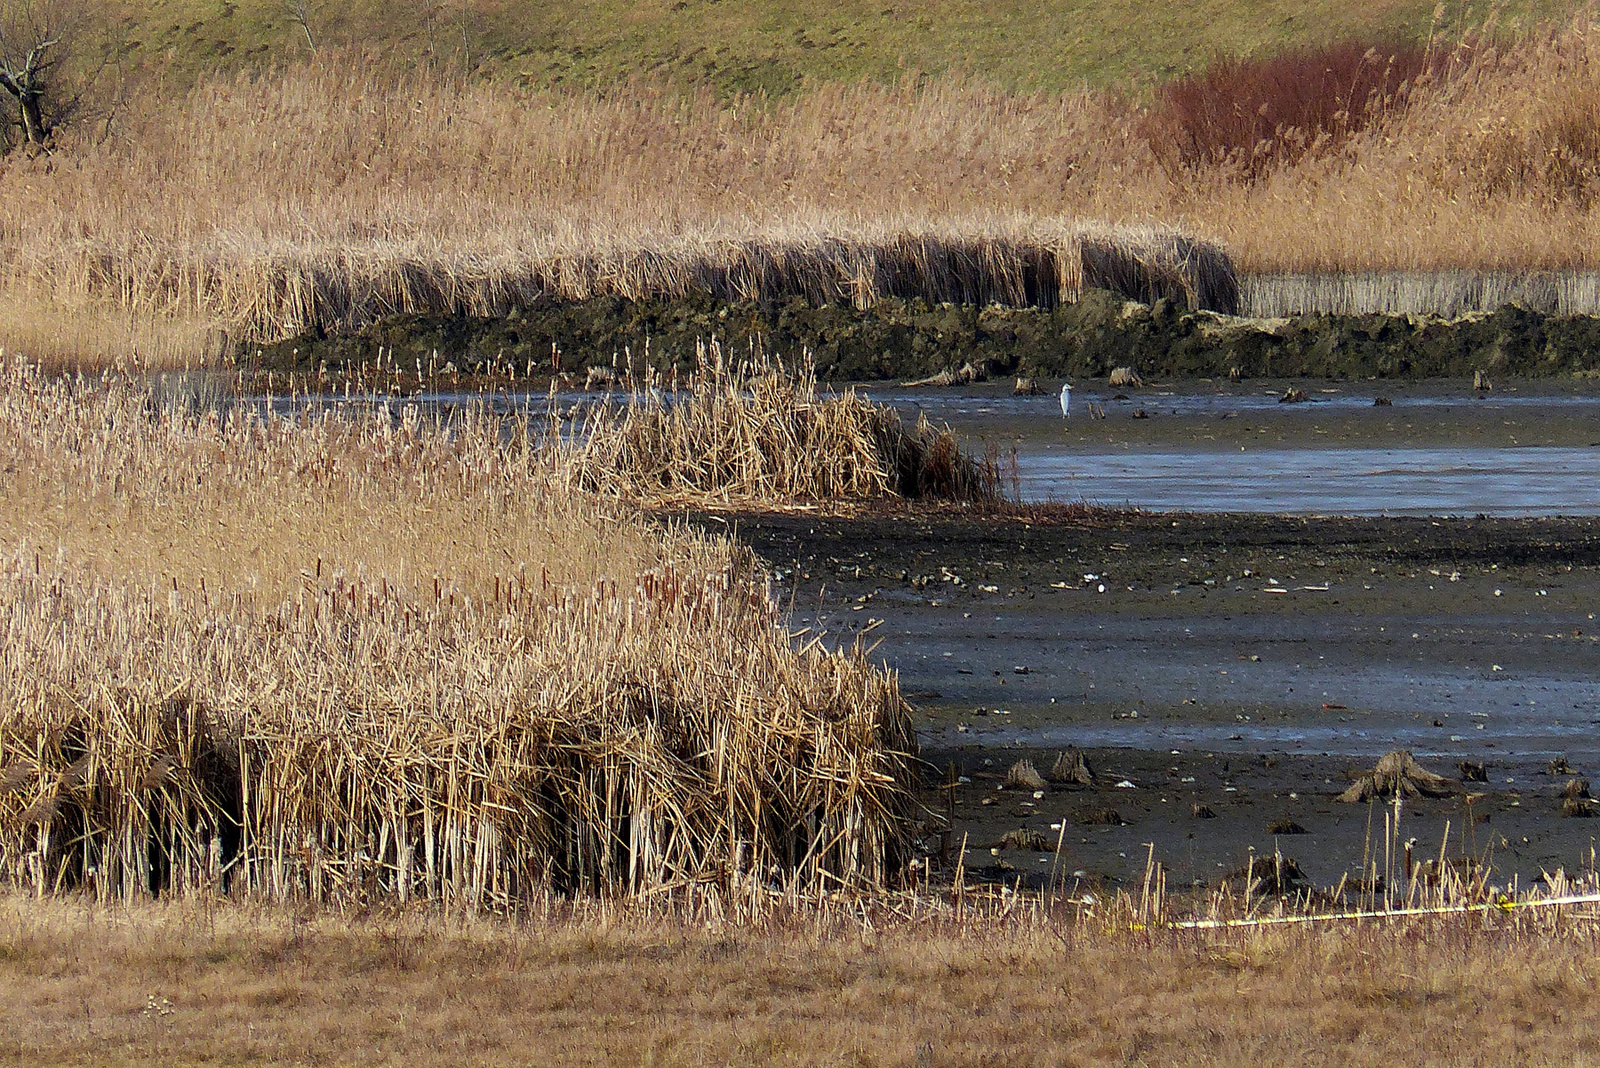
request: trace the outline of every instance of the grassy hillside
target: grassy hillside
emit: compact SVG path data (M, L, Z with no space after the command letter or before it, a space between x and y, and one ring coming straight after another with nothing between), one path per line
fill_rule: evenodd
M967 72L1008 88L1049 90L1156 80L1194 68L1218 52L1247 53L1353 35L1415 38L1427 35L1434 16L1434 0L1381 0L1360 6L1333 0L1211 0L1179 5L1132 5L1119 0L824 0L399 0L309 0L296 6L275 0L115 0L128 56L184 74L301 56L308 48L306 29L289 14L292 5L303 9L316 46L366 44L403 56L469 65L538 84L604 85L638 75L711 85L722 91L786 92L814 80L896 79L906 73ZM1571 0L1515 0L1501 7L1503 23L1561 15L1575 7ZM1444 23L1477 17L1452 4Z

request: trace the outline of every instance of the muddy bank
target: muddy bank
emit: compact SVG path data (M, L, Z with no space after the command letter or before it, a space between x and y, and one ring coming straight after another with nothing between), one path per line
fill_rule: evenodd
M786 357L809 351L826 380L857 381L916 378L971 362L993 376L1100 377L1127 365L1147 376L1207 376L1361 378L1469 377L1476 371L1524 377L1567 375L1600 369L1600 318L1550 315L1516 306L1452 319L1385 315L1313 315L1281 320L1244 319L1192 311L1168 299L1144 306L1105 290L1091 290L1081 300L1051 309L963 306L885 299L864 310L844 305L814 306L802 300L727 304L706 297L636 301L609 297L580 302L543 301L495 319L406 316L385 320L350 336L312 334L266 346L244 346L235 354L244 366L265 372L357 380L388 375L403 386L445 375L482 381L523 380L594 367L692 368L697 345L715 336L736 357L758 346Z
M1255 856L1283 849L1318 886L1355 876L1381 837L1385 808L1337 801L1352 780L1391 748L1411 749L1424 766L1453 780L1448 796L1406 802L1402 840L1416 838L1418 856L1488 863L1499 883L1589 864L1600 821L1564 814L1562 791L1571 779L1600 777L1600 520L1293 519L1235 515L1140 514L1043 507L1007 514L901 511L847 517L744 515L728 524L773 567L796 624L840 642L861 641L901 675L927 767L928 847L937 850L940 818L952 799L940 786L955 767L955 848L966 839L968 867L990 875L1036 879L1049 873L1058 839L1064 868L1110 884L1138 882L1150 844L1178 883L1212 886ZM1070 746L1086 751L1096 774L1091 784L1049 782L1039 790L1004 785L1004 773L1021 758L1043 772Z

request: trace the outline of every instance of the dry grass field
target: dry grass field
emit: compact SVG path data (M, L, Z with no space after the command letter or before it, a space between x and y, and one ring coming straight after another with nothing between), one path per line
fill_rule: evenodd
M352 915L186 902L118 909L12 897L0 904L0 1061L22 1064L620 1065L780 1064L925 1065L1332 1065L1591 1064L1600 1058L1600 966L1593 924L1538 931L1482 920L1407 921L1388 926L1208 934L1119 934L1075 917L1015 909L1010 917L789 918L738 924L654 918L599 906L532 916L525 922L451 921L415 909Z
M1375 111L1371 124L1345 123L1335 138L1285 128L1273 138L1307 143L1296 151L1188 162L1169 151L1173 102L1106 91L1022 92L997 88L974 75L885 83L824 83L775 100L633 81L601 92L522 89L502 80L464 81L360 53L328 50L279 70L208 76L186 91L131 99L107 137L80 135L43 159L6 159L0 343L55 364L137 359L171 367L215 357L224 337L278 337L404 311L502 315L540 291L558 295L669 293L724 277L756 249L794 263L768 278L759 271L737 292L767 297L819 272L844 293L881 247L912 248L913 290L937 299L1013 299L998 282L1086 226L1169 226L1222 243L1241 272L1449 268L1560 269L1600 267L1593 206L1600 156L1600 40L1584 16L1559 31L1436 42L1426 77L1404 87L1403 100L1345 102Z

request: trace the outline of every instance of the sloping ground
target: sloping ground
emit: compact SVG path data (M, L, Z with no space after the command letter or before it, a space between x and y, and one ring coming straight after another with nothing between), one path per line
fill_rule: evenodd
M968 71L1010 88L1057 90L1186 71L1218 51L1244 52L1353 35L1421 37L1427 33L1435 6L1427 0L1389 0L1368 6L1306 0L1134 8L1108 0L1088 0L1068 7L1039 0L1014 0L999 6L959 0L917 3L738 0L719 2L580 0L393 4L375 0L289 5L277 0L161 0L143 4L121 0L121 39L129 57L197 71L279 61L316 47L366 45L397 57L476 66L537 84L558 83L600 86L642 76L705 84L723 92L789 92L809 80L899 79L909 73ZM1556 0L1520 0L1501 9L1510 18L1559 14L1573 6ZM296 7L308 14L304 27L291 14Z

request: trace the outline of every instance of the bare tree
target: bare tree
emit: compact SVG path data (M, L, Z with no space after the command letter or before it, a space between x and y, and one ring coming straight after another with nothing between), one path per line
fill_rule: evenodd
M313 54L318 50L313 30L313 22L320 14L321 4L308 0L286 0L285 10L291 23L299 26L305 37L309 49Z
M97 64L89 60L87 43L91 23L89 6L80 0L0 0L0 88L10 95L16 108L14 124L5 124L3 137L7 148L19 142L33 151L46 149L57 129L81 114L87 94L108 61L109 53L102 51Z
M470 72L473 66L474 37L481 40L483 34L480 14L470 5L457 0L416 0L415 12L417 21L428 43L427 52L430 61L441 60L439 36L441 31L449 32L450 27L443 24L447 15L453 15L454 33L460 40L459 47L452 51L451 56L459 55L459 63L463 72Z

